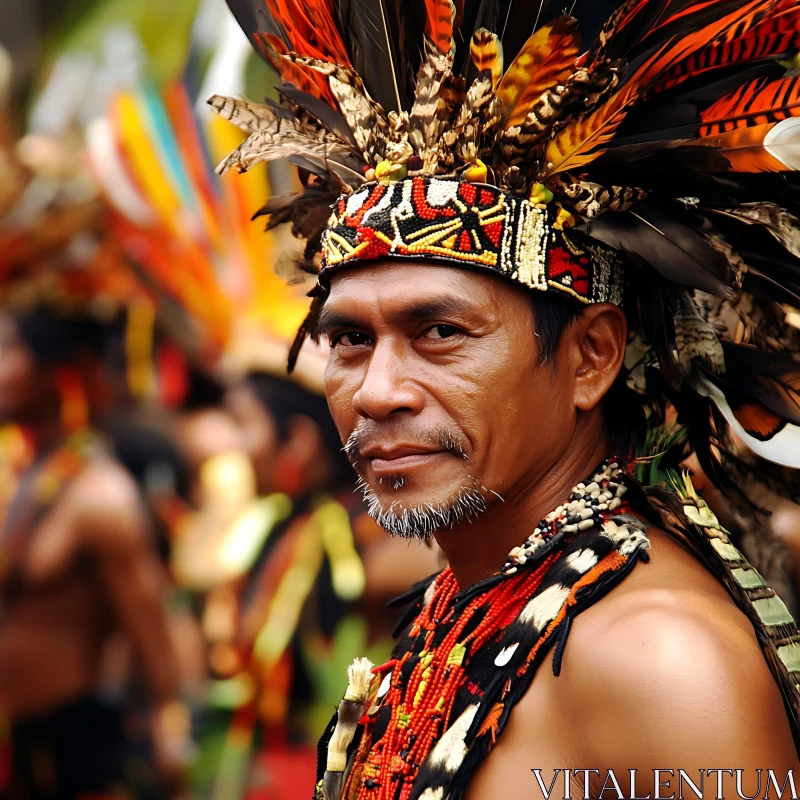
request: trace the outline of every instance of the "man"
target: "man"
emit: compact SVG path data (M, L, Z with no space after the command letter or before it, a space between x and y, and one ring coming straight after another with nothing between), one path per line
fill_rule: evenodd
M3 571L0 628L0 710L11 722L12 759L12 798L74 798L94 796L164 796L148 750L130 739L120 708L101 694L104 647L121 631L132 645L151 696L154 739L159 766L172 767L184 741L177 701L178 678L161 599L163 579L151 531L134 483L120 465L106 454L89 425L102 385L99 354L103 339L100 326L88 319L66 320L43 308L0 316L0 419L24 427L34 443L35 455L8 509L2 535Z
M765 173L791 173L797 127L782 97L795 79L777 59L800 43L800 7L766 2L665 3L629 0L612 13L596 39L548 4L454 4L447 1L402 8L405 26L384 15L385 47L361 32L350 11L272 4L253 15L230 3L257 47L295 86L284 87L282 109L216 96L208 102L250 134L219 170L277 158L287 151L310 174L303 193L271 199L264 210L308 239L307 260L322 250L314 302L290 356L290 367L306 335L327 337L331 347L325 390L339 433L360 476L372 516L395 536L436 538L450 566L409 593L392 660L376 668L363 659L352 665L344 698L320 743L317 797L374 800L562 796L670 797L666 770L683 771L705 795L733 796L733 769L740 793L761 793L767 774L783 785L797 766L800 656L797 627L781 601L735 547L689 479L674 468L692 453L730 502L745 503L748 475L754 471L786 494L797 493L796 362L783 342L784 312L774 301L795 302L797 251L785 238L796 233L790 182ZM701 315L692 289L715 293L734 306L745 335L721 339ZM659 460L666 476L644 486L633 479L634 470ZM661 425L667 402L677 408L682 437ZM408 21L423 19L425 37L409 34ZM759 58L758 78L739 66ZM751 451L735 450L730 431Z

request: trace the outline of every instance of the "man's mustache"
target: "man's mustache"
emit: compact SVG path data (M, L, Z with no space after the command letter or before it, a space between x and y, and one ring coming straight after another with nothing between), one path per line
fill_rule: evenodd
M378 423L374 420L365 420L353 430L343 448L349 460L356 466L364 462L363 451L379 443L399 441L409 445L418 445L428 447L434 447L466 460L469 443L465 435L459 429L442 426L421 430L407 426L387 428L385 424Z

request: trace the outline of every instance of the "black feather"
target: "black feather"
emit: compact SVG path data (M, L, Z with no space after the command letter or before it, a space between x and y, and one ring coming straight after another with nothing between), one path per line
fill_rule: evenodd
M387 111L409 110L413 102L413 79L419 64L416 54L422 51L425 14L424 2L417 0L403 0L401 9L401 0L336 0L335 7L338 26L342 34L352 65L361 76L370 95Z
M649 266L641 264L637 278L637 290L639 322L647 342L651 345L658 359L661 375L667 386L675 392L680 388L681 376L674 349L675 332L673 314L677 304L677 293L674 287Z
M265 50L262 38L257 34L272 34L278 36L290 48L290 43L285 31L278 21L274 19L264 0L226 0L229 8L254 48L266 62L272 64L272 58Z
M253 219L268 216L266 230L270 230L285 222L291 222L293 235L306 240L305 258L310 261L319 249L321 237L330 215L330 207L338 197L340 187L334 181L311 181L303 191L282 194L271 197L264 206L253 215Z
M719 296L731 298L735 295L730 285L733 277L727 259L708 242L704 236L682 221L673 213L668 213L648 204L642 203L633 211L618 213L607 213L585 223L588 234L610 246L641 257L667 279L688 287L696 288Z

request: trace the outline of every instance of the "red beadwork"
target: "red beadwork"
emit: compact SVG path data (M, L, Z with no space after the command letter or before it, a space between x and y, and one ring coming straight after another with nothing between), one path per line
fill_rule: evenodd
M373 747L367 762L369 767L360 773L358 786L349 786L343 796L367 800L387 800L408 797L420 767L443 732L448 728L454 700L465 679L463 664L448 664L450 654L458 643L469 650L476 652L516 617L558 557L557 552L545 559L537 569L504 581L473 600L461 613L452 628L435 649L429 650L437 628L453 619L458 585L452 572L447 568L436 578L433 598L421 611L410 631L412 638L424 637L424 647L405 687L394 680L381 703L392 708L386 731L380 742ZM489 610L478 625L466 636L461 635L479 609L488 605ZM413 654L410 650L394 663L394 675L398 675ZM369 717L365 736L371 736L378 714ZM379 670L386 673L387 665Z

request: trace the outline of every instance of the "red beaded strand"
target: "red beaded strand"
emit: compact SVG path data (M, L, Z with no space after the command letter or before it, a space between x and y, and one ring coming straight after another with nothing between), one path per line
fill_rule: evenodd
M523 605L533 594L560 553L555 553L546 558L536 570L522 573L491 588L471 601L454 621L454 604L459 588L451 569L446 569L435 579L432 599L420 612L410 631L412 637L424 636L424 645L405 687L396 678L413 655L410 649L398 661L390 662L393 682L380 703L391 708L390 717L382 738L370 748L362 769L352 772L343 796L360 800L406 800L411 791L419 769L449 724L455 698L465 679L465 660L503 630L519 613ZM432 640L440 626L453 622L452 628L434 649ZM464 631L479 610L487 606L488 610L470 633L464 636ZM366 737L371 737L378 714L374 713L367 718Z

